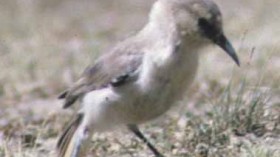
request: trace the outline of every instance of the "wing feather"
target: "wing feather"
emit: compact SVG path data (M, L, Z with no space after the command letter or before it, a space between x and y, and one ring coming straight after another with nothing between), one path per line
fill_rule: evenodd
M120 79L120 76L125 76L137 70L140 66L142 62L143 55L143 51L140 50L135 44L131 44L127 43L128 44L121 44L121 46L117 46L114 50L98 59L93 65L87 67L82 74L79 80L71 87L58 96L59 99L65 99L64 103L63 108L67 108L73 104L77 100L87 93L94 90L102 88L106 86L116 79ZM120 84L120 82L117 83Z

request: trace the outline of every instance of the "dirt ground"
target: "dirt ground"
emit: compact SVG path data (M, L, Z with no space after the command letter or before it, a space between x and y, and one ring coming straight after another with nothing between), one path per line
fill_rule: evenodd
M57 95L75 81L84 68L95 60L99 54L106 51L111 45L137 32L145 23L153 0L125 0L119 1L99 0L12 0L8 1L0 0L0 157L41 157L54 156L55 146L58 135L67 123L74 111L61 109L62 102L56 99ZM200 66L197 78L184 100L180 101L180 105L159 119L140 127L162 153L169 157L280 157L280 21L280 0L215 0L219 5L223 13L225 32L235 47L241 60L241 67L236 67L224 53L218 48L213 46L206 49L200 61ZM124 128L103 134L95 134L92 138L92 146L89 156L132 157L145 157L153 155L145 145Z

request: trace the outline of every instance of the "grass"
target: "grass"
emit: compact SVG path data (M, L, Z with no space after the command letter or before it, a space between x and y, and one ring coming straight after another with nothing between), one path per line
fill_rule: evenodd
M84 68L96 58L100 52L104 51L114 43L132 34L141 28L145 22L152 0L140 1L125 0L121 2L97 1L52 0L44 1L32 0L26 1L13 0L0 2L0 65L1 69L0 78L0 157L40 157L53 156L56 138L69 119L72 111L61 111L61 102L56 100L56 96L74 81ZM280 153L279 137L280 133L280 101L279 44L279 2L275 0L269 0L227 1L217 0L224 14L225 31L235 46L243 64L238 68L217 48L208 48L204 51L212 51L202 55L200 67L196 81L181 105L160 119L140 127L166 156L191 157L218 157L222 156L233 157L237 156L246 157L278 157ZM134 156L152 156L150 152L143 143L124 130L101 134L97 134L92 137L92 145L91 154L97 156L127 157Z

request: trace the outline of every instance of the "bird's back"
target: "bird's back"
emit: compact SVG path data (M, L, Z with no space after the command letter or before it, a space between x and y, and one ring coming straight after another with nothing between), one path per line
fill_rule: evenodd
M77 100L81 98L86 94L94 90L97 90L105 87L111 84L116 79L122 76L133 72L138 69L141 64L144 53L142 50L139 42L135 41L131 38L124 41L116 45L109 53L105 53L91 65L86 68L79 79L68 89L62 93L59 97L61 99L65 99L64 108L71 106Z

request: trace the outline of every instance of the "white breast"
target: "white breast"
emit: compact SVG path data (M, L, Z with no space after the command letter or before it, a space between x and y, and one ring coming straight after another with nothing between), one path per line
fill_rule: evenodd
M139 86L142 91L144 96L142 97L141 104L137 111L133 113L140 116L140 121L144 121L155 118L160 115L164 113L174 104L181 99L187 88L192 81L194 79L198 64L198 52L189 52L184 48L180 48L179 52L175 52L170 48L165 49L167 50L158 51L157 50L158 54L154 53L150 53L145 60L143 66L143 72L140 77L138 82Z

